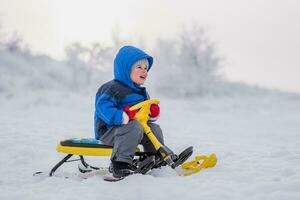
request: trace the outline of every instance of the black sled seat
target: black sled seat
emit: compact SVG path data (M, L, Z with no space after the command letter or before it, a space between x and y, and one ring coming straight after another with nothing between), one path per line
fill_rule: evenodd
M62 141L57 145L56 149L58 152L75 155L88 156L110 156L112 153L113 146L102 144L100 140L98 140L91 138L77 139L79 138L72 138L74 139L70 139Z

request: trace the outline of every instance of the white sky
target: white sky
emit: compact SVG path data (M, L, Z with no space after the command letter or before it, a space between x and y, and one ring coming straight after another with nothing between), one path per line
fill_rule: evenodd
M181 1L163 0L81 0L0 0L0 23L2 27L2 32L10 33L16 31L32 48L36 52L46 53L56 58L63 58L64 46L76 41L87 43L101 41L109 41L112 29L119 26L122 34L126 36L144 38L150 43L159 36L168 37L176 35L184 25L196 23L205 27L211 40L216 43L220 54L226 58L225 75L231 80L237 80L253 84L292 91L300 92L300 1L296 0L188 0Z

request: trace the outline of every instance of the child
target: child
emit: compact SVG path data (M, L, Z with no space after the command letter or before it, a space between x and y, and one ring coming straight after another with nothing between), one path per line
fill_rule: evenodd
M131 167L136 148L140 144L142 144L146 152L156 152L152 144L143 131L143 129L139 122L133 119L137 111L129 111L129 107L141 102L150 99L145 87L142 87L146 80L150 69L153 63L153 58L138 48L131 46L125 46L120 49L115 58L114 63L114 79L102 85L96 94L94 122L95 122L95 135L96 139L100 139L103 144L113 145L113 152L111 157L113 176L117 178L122 178L132 173ZM163 144L163 136L161 128L157 124L153 123L159 116L160 111L158 105L154 104L151 105L150 120L148 124L159 141Z

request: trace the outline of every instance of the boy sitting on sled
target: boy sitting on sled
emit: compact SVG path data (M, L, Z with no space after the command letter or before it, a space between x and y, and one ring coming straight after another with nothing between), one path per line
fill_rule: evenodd
M95 110L94 121L95 135L96 139L100 139L103 144L114 145L111 159L114 177L119 178L124 177L132 173L131 168L132 163L136 149L139 144L143 145L145 151L156 153L156 151L149 139L144 134L143 128L139 122L133 119L137 111L129 111L129 107L141 102L150 99L145 87L142 87L146 80L150 69L153 63L153 58L142 50L132 46L124 46L118 52L114 60L114 79L102 85L97 92L95 102ZM159 116L160 109L157 104L151 104L150 120L148 124L156 137L163 144L163 136L161 128L157 124L153 123Z

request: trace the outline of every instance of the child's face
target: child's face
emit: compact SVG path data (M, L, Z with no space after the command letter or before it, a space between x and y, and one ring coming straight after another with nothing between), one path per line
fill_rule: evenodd
M138 85L143 85L146 80L148 72L148 67L144 64L140 64L138 65L133 68L132 69L131 74L130 76L132 81Z

